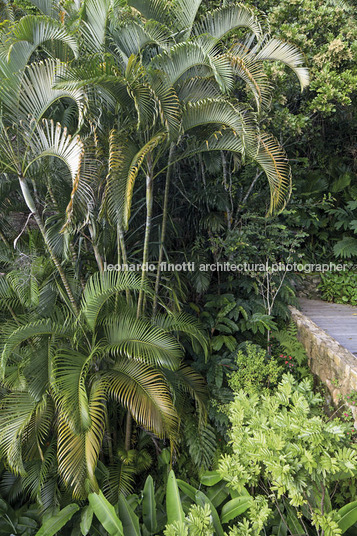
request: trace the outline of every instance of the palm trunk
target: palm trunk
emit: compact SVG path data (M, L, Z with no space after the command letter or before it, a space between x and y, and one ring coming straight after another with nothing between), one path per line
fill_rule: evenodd
M100 254L98 246L96 242L95 230L94 230L92 225L88 225L89 231L90 233L93 250L97 264L99 271L103 273L104 269L103 261Z
M144 243L142 264L141 287L139 294L137 309L137 317L139 317L142 311L143 297L143 289L146 278L146 266L148 262L149 254L149 245L150 235L152 220L153 198L153 180L151 164L150 160L148 155L148 170L146 176L146 217L145 234Z
M172 143L170 147L168 166L166 174L166 179L165 188L163 209L162 224L160 242L159 254L157 270L155 285L155 291L153 305L153 316L156 314L159 289L161 273L161 264L163 260L164 245L166 234L168 214L168 205L171 176L172 161L173 159L175 149L175 145Z
M79 313L78 306L75 300L71 289L63 269L59 260L53 250L47 238L44 226L41 219L36 207L33 199L24 177L19 176L19 180L24 199L29 210L33 213L34 217L42 235L45 244L52 260L59 274L69 299L75 313L77 314Z

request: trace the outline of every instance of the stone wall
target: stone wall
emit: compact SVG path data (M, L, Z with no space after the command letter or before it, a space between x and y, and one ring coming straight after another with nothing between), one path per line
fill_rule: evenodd
M298 329L298 339L304 345L309 361L309 366L311 370L327 387L331 397L328 403L338 404L340 395L347 396L353 391L357 391L357 358L300 311L293 307L290 307L292 318ZM350 405L355 422L357 428L357 408Z

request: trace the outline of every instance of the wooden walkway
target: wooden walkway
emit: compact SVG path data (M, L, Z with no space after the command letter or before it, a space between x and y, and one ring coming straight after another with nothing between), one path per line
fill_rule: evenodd
M314 300L303 298L298 298L302 313L309 317L313 322L331 336L354 355L357 356L357 308L349 305L338 304L325 302L321 300Z

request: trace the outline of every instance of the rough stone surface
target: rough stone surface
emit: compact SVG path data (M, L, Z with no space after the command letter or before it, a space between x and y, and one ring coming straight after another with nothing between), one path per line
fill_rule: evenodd
M353 391L357 391L357 357L355 356L319 327L308 317L294 307L290 307L292 318L296 325L298 330L298 339L304 346L308 357L310 370L327 386L331 398L328 402L338 406L341 396L347 396ZM357 408L351 406L352 413L355 420L355 426L357 429Z
M318 274L304 274L297 280L296 280L294 285L296 294L299 297L314 299L321 297L321 293L318 287L321 282L321 276Z

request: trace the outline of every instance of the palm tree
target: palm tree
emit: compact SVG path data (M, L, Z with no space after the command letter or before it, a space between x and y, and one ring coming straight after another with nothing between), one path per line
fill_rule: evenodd
M172 389L166 371L176 371L176 388L194 396L201 412L204 412L205 390L202 378L182 362L184 354L182 345L177 338L178 334L197 342L205 349L205 339L196 321L184 314L158 316L153 319L136 316L135 307L127 305L123 293L127 289L136 295L142 288L140 277L133 273L104 272L89 279L82 296L78 318L74 321L72 316L55 306L52 315L34 320L36 308L22 298L26 313L17 313L16 317L2 325L3 338L1 345L1 379L7 391L0 404L0 454L13 472L24 476L30 463L36 461L45 464L48 448L53 452L53 437L57 437L57 453L59 474L72 491L75 497L84 497L87 479L92 489L97 489L95 470L105 431L110 435L112 430L106 416L108 405L112 399L128 410L138 425L160 437L169 437L173 443L177 443L177 433L180 416L174 406ZM0 280L0 297L3 304L17 304L21 312L21 302L15 275L10 273L6 280ZM152 291L145 285L144 291L150 298Z

